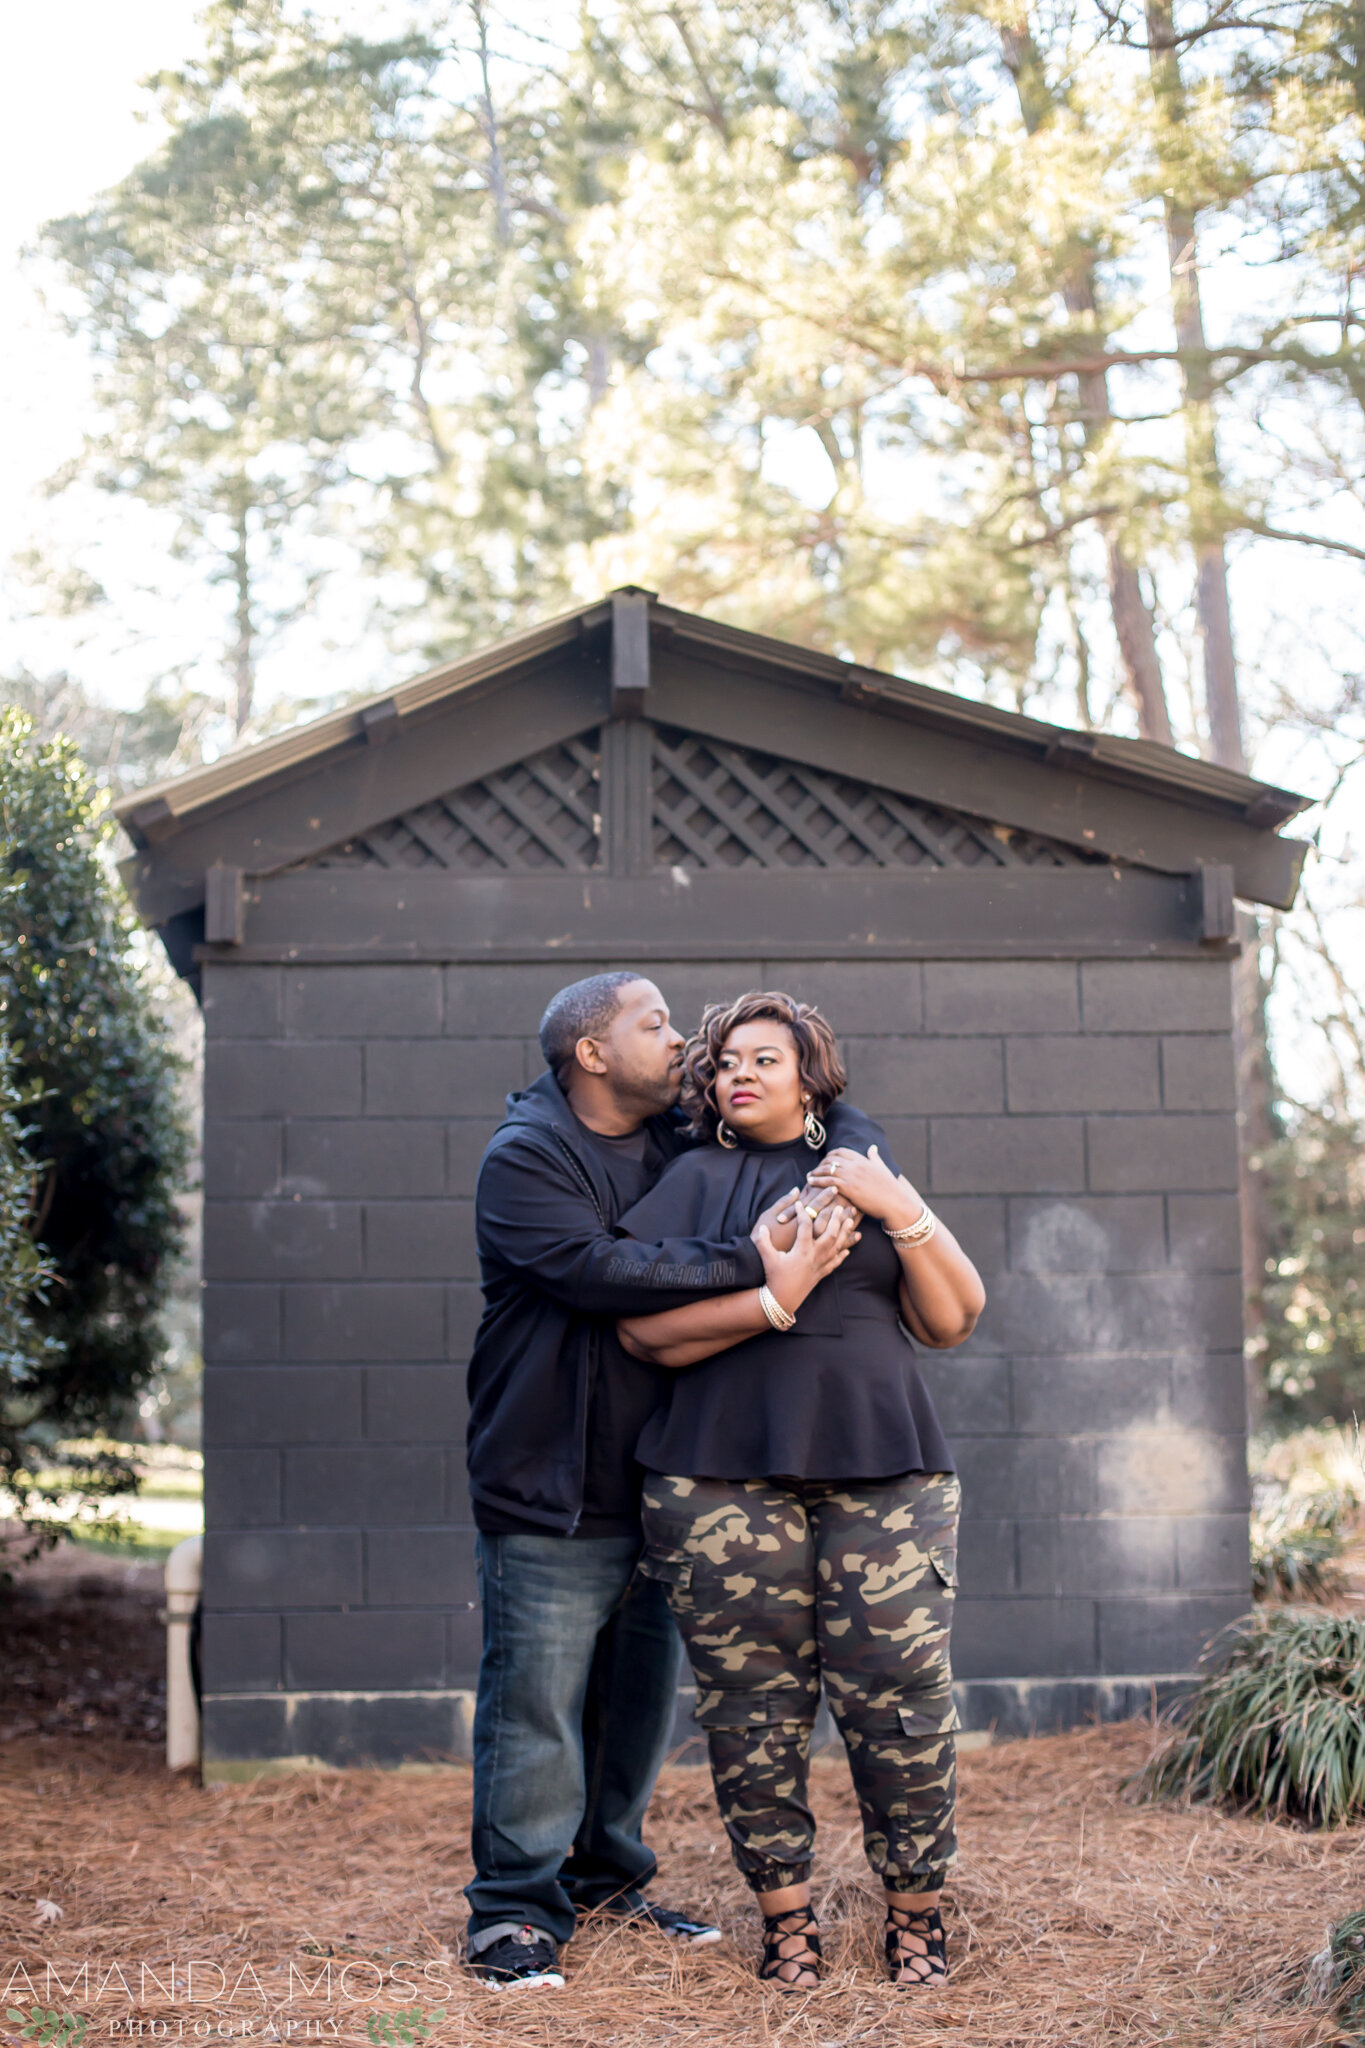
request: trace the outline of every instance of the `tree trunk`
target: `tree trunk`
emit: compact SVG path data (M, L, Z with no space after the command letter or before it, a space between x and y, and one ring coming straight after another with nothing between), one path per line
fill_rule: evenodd
M1273 1252L1275 1227L1268 1183L1268 1155L1278 1136L1274 1113L1274 1077L1268 1042L1266 1015L1267 987L1261 971L1259 921L1254 911L1240 909L1237 921L1242 950L1234 968L1234 1042L1236 1058L1239 1137L1239 1181L1247 1403L1253 1427L1264 1408L1265 1327L1264 1290L1268 1262Z
M1094 722L1091 695L1092 674L1090 652L1076 602L1073 581L1068 577L1066 587L1066 604L1077 668L1077 724L1084 730L1093 730Z
M1206 345L1197 263L1196 222L1192 209L1169 187L1164 198L1173 319L1178 350L1192 352L1182 363L1191 535L1197 562L1197 612L1203 647L1206 699L1212 757L1223 765L1245 770L1222 525L1220 519L1221 489L1210 373L1203 355ZM1150 73L1158 111L1173 133L1184 128L1187 112L1170 0L1146 0Z
M493 94L486 10L482 0L470 0L477 31L481 86L480 111L488 152L487 177L495 208L496 238L500 248L507 249L511 240L511 209L498 118Z
M1191 352L1181 361L1191 528L1197 568L1196 603L1202 642L1210 750L1216 762L1244 772L1246 767L1227 580L1212 381L1208 370L1198 271L1196 216L1170 183L1164 198L1173 319L1178 350ZM1265 1177L1266 1155L1275 1138L1273 1109L1274 1083L1266 1026L1266 993L1261 974L1259 925L1255 913L1245 908L1237 914L1241 951L1234 973L1234 1016L1239 1134L1239 1187L1248 1411L1254 1422L1263 1408L1264 1283L1273 1244L1273 1226ZM1171 0L1146 0L1150 73L1158 111L1174 135L1185 129L1187 113Z
M233 585L236 593L232 663L235 691L234 721L236 737L241 738L249 723L253 707L254 683L255 633L252 615L247 520L245 510L237 516L234 545L231 557Z
M1233 642L1225 554L1221 538L1201 543L1198 550L1197 607L1203 641L1206 694L1212 756L1217 763L1245 771L1246 766Z
M1170 746L1173 742L1151 612L1142 595L1138 572L1117 534L1106 534L1108 582L1112 615L1126 687L1137 707L1140 735ZM1025 24L1001 29L1002 57L1015 82L1026 131L1034 135L1055 110L1055 103L1032 32ZM1103 436L1113 418L1105 374L1098 373L1078 379L1083 426L1087 441ZM1093 258L1086 258L1082 268L1063 289L1067 310L1099 321Z
M1127 684L1137 703L1141 735L1169 746L1173 743L1151 612L1142 594L1137 567L1127 555L1119 538L1111 532L1107 537L1108 577L1112 615Z
M1137 706L1140 735L1169 746L1173 743L1151 612L1142 594L1137 566L1130 559L1119 536L1111 531L1105 536L1111 611L1127 687ZM1099 373L1078 378L1084 429L1088 439L1100 437L1113 419L1105 374ZM1083 273L1064 289L1067 310L1099 319L1092 260L1087 259Z

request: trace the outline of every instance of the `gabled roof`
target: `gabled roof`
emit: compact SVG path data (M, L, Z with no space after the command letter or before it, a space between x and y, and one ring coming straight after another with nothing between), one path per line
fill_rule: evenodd
M1032 763L1054 793L1046 829L1092 852L1143 860L1146 838L1160 838L1159 821L1191 813L1168 858L1153 854L1151 865L1172 870L1237 858L1229 847L1267 839L1310 800L1158 744L1055 726L671 607L633 588L569 612L468 658L436 668L388 692L226 755L212 764L138 791L115 807L133 842L152 858L136 864L146 877L163 851L172 867L183 867L168 844L188 832L195 865L213 839L216 819L240 821L227 837L241 839L242 812L269 792L277 794L377 739L400 735L430 714L476 700L581 651L599 662L610 652L614 623L630 612L643 639L643 675L648 680L651 645L659 656L791 689L809 708L811 697L828 699L828 739L836 757L849 707L957 744L939 755L974 762L976 771L955 798L965 810L982 811L982 770L997 762L1003 782L1018 787L1020 771ZM1275 859L1237 863L1239 893L1279 903L1291 900L1303 849L1275 840ZM1134 799L1151 799L1154 826L1134 853ZM283 862L266 835L259 864L228 850L246 868L268 873ZM1057 806L1058 771L1077 798ZM1198 815L1209 823L1209 851L1199 851ZM377 820L357 814L350 829L363 829ZM1121 813L1126 822L1109 833L1105 820Z

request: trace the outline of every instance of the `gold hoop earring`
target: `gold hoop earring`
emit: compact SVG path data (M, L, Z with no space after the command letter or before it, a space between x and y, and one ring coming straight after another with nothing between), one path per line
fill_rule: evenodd
M803 1129L805 1140L811 1149L822 1150L826 1143L827 1134L824 1125L815 1115L812 1108L807 1107L804 1118Z
M716 1133L719 1144L726 1149L735 1149L738 1145L738 1138L722 1119L718 1124Z

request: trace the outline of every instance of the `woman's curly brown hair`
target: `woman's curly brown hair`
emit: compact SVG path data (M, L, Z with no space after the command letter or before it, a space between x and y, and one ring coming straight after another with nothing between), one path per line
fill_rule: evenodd
M802 1090L810 1095L815 1116L822 1118L847 1085L847 1074L833 1030L816 1008L779 991L751 991L728 1003L707 1006L699 1027L685 1047L682 1101L694 1133L712 1141L721 1120L714 1093L718 1059L731 1033L740 1025L768 1017L785 1025L796 1045Z

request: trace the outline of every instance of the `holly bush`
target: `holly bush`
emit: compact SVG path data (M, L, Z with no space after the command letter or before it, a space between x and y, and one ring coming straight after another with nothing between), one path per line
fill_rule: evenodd
M11 706L0 711L0 1033L8 1043L10 1080L8 1168L0 1167L0 1224L7 1245L0 1257L7 1303L15 1288L0 1366L0 1480L19 1500L26 1517L39 1513L62 1438L105 1435L155 1374L163 1345L159 1321L182 1231L175 1198L190 1154L176 1087L179 1065L139 964L140 940L107 859L114 823L74 744L62 737L37 742L28 716ZM65 1483L93 1495L127 1486L132 1475L116 1456L69 1456Z
M35 1311L50 1282L50 1270L32 1236L34 1169L24 1150L20 1094L14 1082L8 1044L0 1037L0 1387L11 1385L30 1372L43 1355L46 1342L36 1325Z

